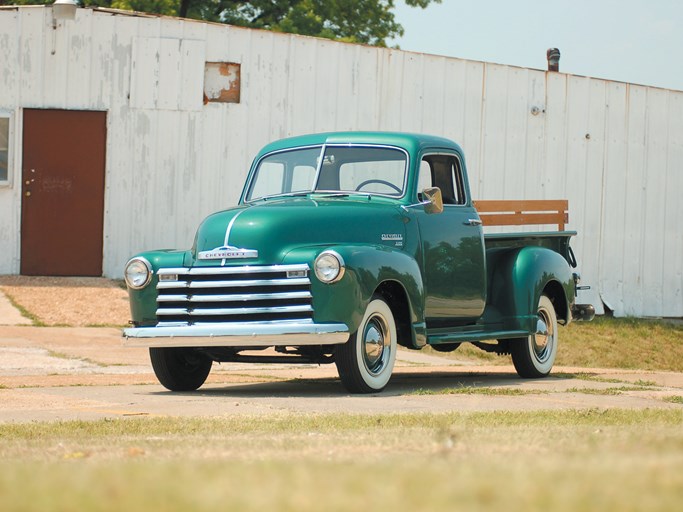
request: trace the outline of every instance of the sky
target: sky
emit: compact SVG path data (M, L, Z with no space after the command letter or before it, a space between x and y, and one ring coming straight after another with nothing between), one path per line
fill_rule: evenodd
M390 46L398 45L404 50L539 69L547 69L546 49L556 47L561 51L560 72L679 90L683 90L683 0L442 0L442 4L432 4L424 10L406 7L402 0L397 0L396 19L405 29L405 36L388 42Z

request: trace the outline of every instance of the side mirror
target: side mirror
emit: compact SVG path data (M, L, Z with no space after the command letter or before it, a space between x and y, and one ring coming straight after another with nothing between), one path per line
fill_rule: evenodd
M424 210L427 214L437 214L443 212L443 203L442 194L440 188L436 187L430 187L432 188L427 188L422 191Z

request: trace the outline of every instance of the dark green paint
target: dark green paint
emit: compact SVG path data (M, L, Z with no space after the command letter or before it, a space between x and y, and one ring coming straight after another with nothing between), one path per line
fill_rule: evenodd
M132 318L133 322L141 326L152 325L156 325L156 300L157 296L156 287L158 283L157 271L161 268L177 268L185 266L190 254L189 251L159 250L157 251L150 251L134 255L137 257L143 257L151 264L152 270L152 278L149 284L141 290L136 290L128 289Z

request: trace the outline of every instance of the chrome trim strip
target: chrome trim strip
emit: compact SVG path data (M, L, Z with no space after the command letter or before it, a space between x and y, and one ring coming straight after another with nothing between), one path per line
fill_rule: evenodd
M195 303L218 302L243 301L247 302L257 300L278 300L301 299L307 299L312 298L312 294L308 291L302 291L298 292L267 293L222 295L198 295L192 296L188 302Z
M310 193L314 192L317 186L320 176L324 162L324 156L326 151L327 145L325 141L321 147L316 168L315 173L314 179L312 185L312 189Z
M181 295L158 295L157 302L186 302L190 300L189 296L185 294Z
M157 290L172 289L181 289L188 288L188 281L158 281L156 288Z
M256 326L299 325L314 325L313 319L308 318L303 319L268 320L259 320L235 323L228 325ZM190 322L180 321L159 321L155 329L163 327L186 327L190 326ZM193 322L194 326L212 327L218 329L227 327L225 322L215 322L198 320Z
M235 214L229 223L227 227L225 236L224 241L224 246L228 246L229 244L229 237L234 224L237 218L246 211L247 211L247 207Z
M258 280L218 281L199 281L189 283L189 289L203 289L221 287L239 287L262 286L287 286L306 285L310 284L310 280L307 278L293 278L289 279Z
M300 299L305 299L312 298L311 292L305 291L299 292L287 292L263 294L265 293L247 294L217 295L159 295L156 302L178 302L201 303L242 301L247 302L257 300L277 300Z
M184 316L190 314L186 308L159 308L155 311L157 316L162 315L175 315Z
M310 305L301 305L297 306L258 307L250 308L213 308L199 309L173 308L160 308L155 311L157 316L185 315L194 316L222 316L256 314L283 313L290 313L309 312L314 311Z
M298 323L290 322L276 322L227 324L213 324L186 326L167 326L128 328L123 331L125 346L140 347L201 347L218 346L222 347L239 346L261 347L266 346L296 346L341 344L347 342L349 335L348 327L344 324L317 324L304 321Z
M282 272L293 271L306 271L311 270L307 264L294 264L292 265L279 265L257 266L220 267L164 268L157 271L158 275L215 275L233 274L256 273Z
M189 282L185 281L169 282L159 282L157 286L157 290L166 289L206 289L226 287L233 287L272 286L287 286L306 285L310 284L309 278L290 278L288 279L260 280L217 281L201 281Z

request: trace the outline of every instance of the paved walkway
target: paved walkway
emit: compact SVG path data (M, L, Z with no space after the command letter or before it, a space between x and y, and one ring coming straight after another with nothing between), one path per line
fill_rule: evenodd
M14 307L4 293L0 290L0 325L32 325L32 321L22 315L18 309Z
M683 395L683 373L566 368L558 367L548 379L528 380L518 378L511 365L485 366L420 352L399 350L395 374L386 390L378 395L358 396L345 393L339 382L334 365L234 363L215 364L207 383L197 393L170 393L159 385L151 369L147 349L123 347L120 328L2 326L0 330L0 423L162 415L171 416L272 415L314 413L374 413L609 408L665 408L681 410L680 399ZM578 372L591 374L593 379L582 378Z

